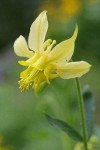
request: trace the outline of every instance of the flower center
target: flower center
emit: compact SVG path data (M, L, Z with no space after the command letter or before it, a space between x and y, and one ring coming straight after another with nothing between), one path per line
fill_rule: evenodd
M49 84L50 84L49 80L53 78L57 77L57 74L55 77L55 74L52 74L53 66L52 64L48 63L48 54L51 50L53 46L56 42L54 39L54 41L50 40L48 40L43 44L42 51L41 53L35 53L33 57L32 57L26 61L20 63L23 63L28 66L28 68L20 74L21 81L20 79L19 84L20 86L19 87L21 91L28 90L31 85L32 87L32 88L36 90L40 88L40 84L45 81Z
M20 87L19 87L21 91L28 90L31 85L35 90L38 89L40 86L41 82L45 81L48 82L49 75L51 70L51 67L45 66L47 65L47 61L48 61L47 55L43 55L39 57L34 63L32 61L30 64L28 68L20 74L21 81L20 79L19 83Z
M30 85L32 85L36 77L38 76L39 72L39 71L33 68L28 67L30 68L26 69L23 73L22 71L21 78L22 79L18 82L20 86L21 87L19 87L21 91L28 90Z

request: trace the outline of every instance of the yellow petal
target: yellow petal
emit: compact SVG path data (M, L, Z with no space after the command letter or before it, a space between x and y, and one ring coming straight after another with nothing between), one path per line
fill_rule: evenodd
M32 67L30 67L20 73L20 78L23 78L24 79L28 77L32 69Z
M41 49L43 43L45 39L46 34L48 27L48 22L47 18L46 11L43 11L36 19L32 24L30 30L28 42L29 46L29 48L35 51L39 52Z
M25 61L24 60L18 61L19 64L23 66L29 66L33 64L38 60L40 56L39 56L36 52L33 56Z
M38 70L42 71L44 68L47 62L47 56L45 55L43 55L39 57L37 61L30 65L33 67L37 69Z
M18 61L19 64L23 66L29 66L29 65L26 61L22 60L23 61Z
M49 78L50 76L51 70L52 72L53 67L54 66L50 65L46 67L45 66L44 73L44 74L47 80L48 84L50 84Z
M59 61L67 61L65 60L69 61L71 58L73 54L74 50L74 46L78 31L78 27L77 24L73 35L70 39L69 39L65 41L62 42L53 48L53 50L51 51L49 55L51 61L52 60L53 62L53 60L58 62Z
M16 54L16 55L24 57L26 57L31 58L29 57L33 56L33 52L31 51L29 51L25 38L23 36L19 36L19 38L17 38L17 39L14 43L14 50Z
M61 65L57 66L57 71L56 71L59 76L64 79L74 78L77 77L81 77L81 76L89 71L91 66L90 64L84 61L79 61L81 62L76 62L66 63L65 65Z

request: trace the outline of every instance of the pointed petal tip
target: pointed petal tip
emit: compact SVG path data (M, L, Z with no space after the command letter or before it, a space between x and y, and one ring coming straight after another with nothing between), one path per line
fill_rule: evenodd
M76 23L76 25L73 36L72 36L74 40L76 40L78 32L78 25Z
M90 70L91 66L90 64L84 61L80 61L78 62L71 62L61 66L58 66L57 71L57 73L61 78L66 79L74 78L83 76L85 74Z
M45 10L41 12L40 15L47 15L47 10Z
M88 63L89 69L90 67L91 69L92 65Z
M76 22L76 27L78 30L78 24Z
M76 24L76 30L78 34L78 24Z
M43 10L45 11L42 11L34 21L31 26L30 29L30 31L28 41L29 48L33 50L34 51L35 51L39 52L41 49L42 45L44 42L45 38L48 28L48 24L47 13L46 15L47 11L48 10Z
M91 68L92 66L92 65L85 61L80 61L85 64L83 65L86 65L86 68Z
M42 11L42 13L47 13L47 10L43 10L45 11Z

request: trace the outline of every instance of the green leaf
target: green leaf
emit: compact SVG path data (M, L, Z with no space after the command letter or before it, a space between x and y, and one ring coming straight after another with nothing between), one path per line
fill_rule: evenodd
M83 91L84 106L85 108L86 124L87 126L87 134L88 140L89 140L92 134L93 124L93 116L95 108L94 101L94 99L91 91L89 87L90 86L86 86Z
M62 130L66 133L74 140L79 141L83 141L82 136L73 128L68 124L65 122L58 119L53 118L47 114L45 114L47 119L51 125Z

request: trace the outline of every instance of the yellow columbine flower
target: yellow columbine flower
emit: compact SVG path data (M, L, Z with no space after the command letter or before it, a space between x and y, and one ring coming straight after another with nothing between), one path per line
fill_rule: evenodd
M29 58L25 61L23 60L18 62L20 64L27 67L27 69L22 72L21 72L20 76L21 80L19 82L20 89L21 91L28 90L31 85L34 90L38 90L40 87L41 83L46 82L49 84L51 79L58 77L65 79L73 78L82 76L84 74L89 71L91 65L84 61L74 62L69 62L73 54L74 50L75 41L77 36L78 31L78 27L76 26L74 33L70 39L64 41L57 45L53 48L57 41L49 39L44 42L46 34L48 27L48 22L47 18L46 11L43 11L36 19L32 24L30 30L28 41L28 46L24 37L23 36L19 36L19 38L15 41L14 46L14 50L17 56L25 57Z

